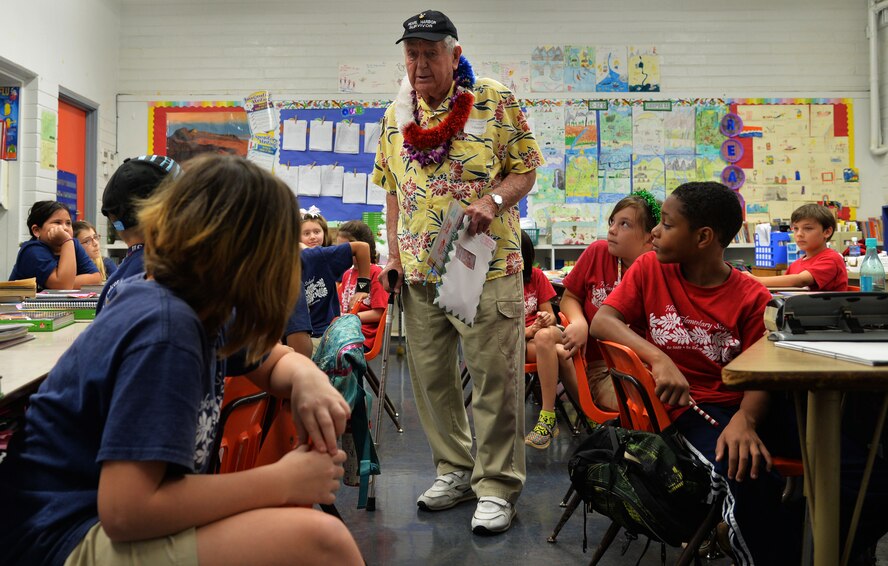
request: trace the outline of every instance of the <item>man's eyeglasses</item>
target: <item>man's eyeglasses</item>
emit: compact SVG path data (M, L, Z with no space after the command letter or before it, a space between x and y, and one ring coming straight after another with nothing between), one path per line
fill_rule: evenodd
M87 246L93 242L98 245L100 241L101 236L98 234L93 235L95 236L87 237L85 238L80 240L80 242L83 246Z

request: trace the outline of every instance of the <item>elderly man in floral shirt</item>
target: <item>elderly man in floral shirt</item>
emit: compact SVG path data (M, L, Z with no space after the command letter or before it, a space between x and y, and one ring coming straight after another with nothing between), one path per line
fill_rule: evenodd
M428 10L404 22L403 44L407 74L397 98L385 114L372 180L386 190L389 261L380 277L388 290L387 275L393 270L404 277L393 290L402 292L408 348L408 363L420 419L429 440L437 472L435 483L417 499L420 510L435 511L448 509L463 501L478 500L471 527L476 534L500 533L509 529L526 476L524 447L524 314L518 202L532 189L536 168L543 163L540 150L513 94L495 80L476 79L457 42L457 29L445 14ZM433 304L437 279L427 264L430 249L446 212L452 201L459 201L470 221L469 234L486 233L497 243L472 327ZM473 381L473 413L478 456L472 456L472 438L457 369L457 344L459 340Z

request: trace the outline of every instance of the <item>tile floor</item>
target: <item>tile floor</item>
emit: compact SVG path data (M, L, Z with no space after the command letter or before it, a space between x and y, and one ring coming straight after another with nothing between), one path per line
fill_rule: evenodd
M563 529L555 545L545 542L563 511L558 504L569 484L566 462L578 442L563 425L560 435L546 451L527 448L527 482L517 508L518 514L508 533L492 537L481 537L471 534L470 523L475 503L467 502L449 510L433 513L418 510L415 503L417 496L434 482L434 472L430 452L416 414L405 358L393 354L389 358L387 391L399 409L404 431L401 435L387 418L382 431L380 458L383 473L378 477L375 512L356 510L357 488L342 487L336 506L353 533L369 565L490 565L505 564L542 565L589 563L596 543L610 524L602 515L588 515L587 520L588 553L583 554L583 515L579 509ZM624 556L620 555L621 535L602 560L601 566L635 564L644 549L644 539L634 541ZM652 544L640 564L660 564L660 546ZM527 430L535 423L538 409L529 402L526 406ZM668 548L667 563L673 563L678 555L678 549ZM727 566L731 561L723 559L707 562L713 566ZM378 369L379 359L372 363Z

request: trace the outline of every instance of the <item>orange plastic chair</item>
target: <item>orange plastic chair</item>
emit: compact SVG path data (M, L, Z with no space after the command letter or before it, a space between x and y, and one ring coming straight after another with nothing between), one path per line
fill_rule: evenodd
M388 311L388 306L386 306L381 315L371 349L363 355L368 363L366 378L369 385L375 396L379 399L380 380L368 362L374 359L381 353L384 341L385 323ZM402 434L403 430L399 418L399 414L393 402L386 392L383 400L384 404L384 409L394 424L398 432ZM357 302L350 312L352 314L357 314L359 306Z
M249 469L254 467L263 438L263 433L267 428L273 412L278 402L247 379L243 377L227 377L217 433L212 452L215 458L210 469L215 473L227 473Z
M849 285L848 284L847 289L849 292L860 292L861 290L862 289L858 286Z

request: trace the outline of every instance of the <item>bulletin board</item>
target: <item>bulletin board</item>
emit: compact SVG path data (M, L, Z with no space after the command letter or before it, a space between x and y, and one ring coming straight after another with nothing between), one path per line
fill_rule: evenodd
M359 153L354 154L329 151L296 151L280 150L276 170L291 167L319 165L338 165L344 167L346 174L357 172L372 175L376 151L364 153L365 123L380 123L388 103L382 102L377 104L364 102L307 101L305 102L285 102L278 105L282 124L287 120L308 120L308 134L310 140L312 121L320 119L337 123L350 120L360 125L360 142ZM381 212L382 205L344 203L340 197L298 195L300 208L307 209L312 206L316 206L327 220L343 221L361 219L364 212ZM283 149L283 125L279 130L280 145Z

